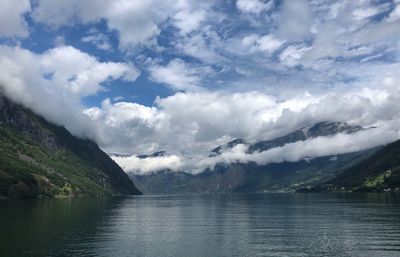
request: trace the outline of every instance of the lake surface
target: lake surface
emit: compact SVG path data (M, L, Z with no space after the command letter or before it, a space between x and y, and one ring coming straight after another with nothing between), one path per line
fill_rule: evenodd
M69 199L0 201L0 256L102 256L106 257L121 256L146 256L177 257L204 256L208 257L221 256L352 256L400 256L400 196L385 194L226 194L222 195L154 196L143 196L124 198L98 199Z

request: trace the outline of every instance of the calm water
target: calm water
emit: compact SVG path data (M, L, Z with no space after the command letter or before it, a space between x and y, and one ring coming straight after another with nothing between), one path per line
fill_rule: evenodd
M72 199L0 201L0 256L102 256L106 257L119 256L172 256L176 257L205 256L336 256L400 256L400 196L384 194L229 194L225 195L179 196L145 196L126 198L100 199Z

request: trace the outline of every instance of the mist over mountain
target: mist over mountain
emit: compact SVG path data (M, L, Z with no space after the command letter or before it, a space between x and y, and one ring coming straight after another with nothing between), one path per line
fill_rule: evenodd
M0 0L0 257L65 256L127 256L198 257L289 256L332 257L355 256L400 257L400 0L70 0Z
M398 140L387 145L368 158L354 166L350 167L332 179L312 186L302 188L298 191L305 192L347 191L354 192L400 192L400 141Z
M364 129L360 126L352 126L346 123L342 122L326 122L320 122L297 130L281 137L276 138L271 140L263 141L258 142L251 144L246 143L243 139L236 139L227 143L226 145L219 146L213 149L212 152L211 157L217 156L228 149L231 149L238 145L248 145L247 153L261 152L277 147L281 147L289 143L293 143L297 141L304 141L310 138L333 136L340 133L351 134Z
M400 138L400 79L399 72L400 6L398 1L205 1L125 1L31 0L16 1L5 0L0 3L0 88L7 98L60 127L64 127L74 136L94 142L127 172L143 175L164 171L189 173L193 175L235 164L265 166L350 154L385 145Z
M373 147L369 149L344 154L315 157L307 157L300 160L260 164L256 162L245 162L217 163L212 170L208 168L199 173L193 174L189 172L175 171L167 169L146 174L128 173L130 177L143 192L151 194L201 193L232 192L288 191L295 191L300 188L317 184L330 179L339 174L344 170L364 160L380 148ZM340 134L350 135L365 130L360 126L337 122L321 122L310 126L304 127L286 135L272 140L258 142L251 144L242 139L236 139L213 149L209 157L214 158L241 145L246 145L247 153L261 152L318 137L330 137ZM142 158L151 158L159 154L143 156Z
M70 134L65 128L54 125L27 109L11 101L0 94L0 196L14 198L61 197L130 195L142 193L134 185L120 167L114 162L92 141L78 138Z

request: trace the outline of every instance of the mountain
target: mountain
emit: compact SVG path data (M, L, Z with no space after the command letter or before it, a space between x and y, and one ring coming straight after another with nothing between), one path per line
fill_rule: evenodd
M93 196L107 196L133 194L142 194L118 165L92 141L78 138L70 134L65 128L54 125L27 109L15 103L0 95L0 197L19 198L54 197Z
M209 157L212 157L217 156L221 154L228 149L231 149L240 144L248 144L242 139L236 139L234 140L229 142L225 145L219 146L213 149L210 154Z
M306 159L296 162L273 163L265 165L258 165L255 163L232 163L228 165L219 164L212 170L207 170L195 175L182 172L162 171L150 174L142 175L137 175L133 173L128 174L142 192L150 194L208 193L223 192L246 192L269 191L294 191L303 187L317 184L331 179L353 165L358 163L370 156L377 151L377 148L358 152L333 156L329 156L310 159ZM257 151L261 152L290 143L299 141L303 141L309 138L321 136L329 136L341 133L354 133L363 129L361 126L352 126L345 123L335 122L321 122L310 126L302 128L281 137L266 141L262 141L251 144L242 139L236 139L224 145L214 148L211 152L210 157L219 155L224 151L233 147L239 144L247 144L249 154Z
M364 129L360 126L355 126L342 122L333 122L323 121L325 122L320 122L308 127L304 127L300 129L281 137L276 138L272 140L258 142L249 146L249 152L252 153L257 151L260 152L268 150L272 148L279 147L292 142L303 141L310 138L314 138L320 136L331 136L335 135L339 133L344 133L351 134Z
M278 147L284 146L285 144L292 143L299 141L303 141L307 139L316 137L321 136L331 136L335 135L339 133L345 133L349 134L357 132L364 129L360 126L350 125L346 123L342 122L332 122L324 121L302 128L283 136L272 139L273 140L260 141L253 144L248 144L245 140L241 139L236 139L227 143L226 145L219 146L213 149L210 157L219 155L224 151L232 148L239 144L243 144L248 145L248 153L250 153L266 151L273 148Z
M400 191L400 139L384 147L368 158L358 164L351 167L332 179L322 184L316 186L301 189L300 191L364 191L371 192L394 191Z
M151 157L161 157L166 155L166 152L164 151L160 151L153 153L149 155L141 155L137 156L138 158L143 159Z
M195 175L183 172L163 171L145 175L139 175L132 173L128 173L129 176L143 193L148 194L170 194L195 193L247 192L276 191L295 191L300 188L310 185L314 185L322 181L326 181L348 168L353 164L361 161L377 150L375 148L370 150L348 154L316 158L309 160L303 160L296 162L292 162L274 163L260 166L253 163L245 164L239 163L235 163L228 165L219 165L212 171L206 171Z

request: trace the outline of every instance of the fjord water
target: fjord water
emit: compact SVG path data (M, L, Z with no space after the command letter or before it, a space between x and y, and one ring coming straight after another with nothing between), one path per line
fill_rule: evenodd
M0 256L102 256L106 257L119 256L185 256L332 256L400 256L400 196L390 194L271 194L242 194L163 196L138 196L126 198L92 199L63 199L39 200L0 201Z

